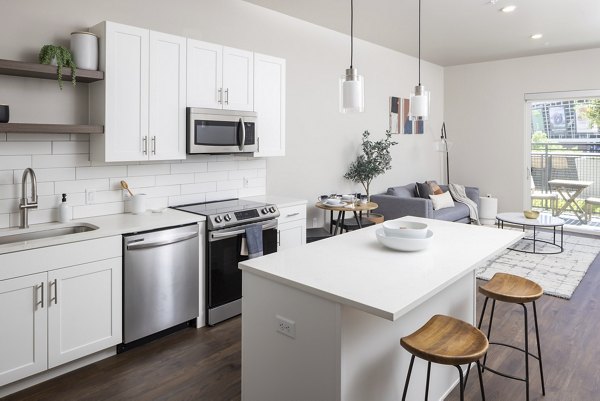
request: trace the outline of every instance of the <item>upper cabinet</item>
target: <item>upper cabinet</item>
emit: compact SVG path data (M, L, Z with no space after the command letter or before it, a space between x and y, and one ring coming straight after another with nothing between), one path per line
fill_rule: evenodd
M254 72L253 53L248 51L236 49L210 43L189 39L187 39L187 78L188 82L187 93L187 105L191 107L252 111L254 107Z
M185 38L178 37L111 22L104 22L90 29L100 38L100 64L105 73L105 80L90 84L90 119L96 123L105 125L105 133L101 135L92 135L91 153L92 159L106 162L185 159L185 102L186 80L185 70L186 54Z
M285 143L286 65L285 59L254 53L254 109L257 114L259 143L259 150L253 154L258 157L277 156L285 156Z

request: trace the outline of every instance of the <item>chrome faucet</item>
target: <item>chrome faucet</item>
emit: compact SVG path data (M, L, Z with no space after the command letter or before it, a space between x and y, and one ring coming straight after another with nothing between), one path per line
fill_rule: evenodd
M36 177L34 172L32 168L28 168L24 170L22 178L22 196L20 200L19 208L20 212L20 228L29 228L28 219L28 213L29 209L36 208L38 207L37 186L37 182ZM26 188L28 174L31 178L31 201L28 200L27 195L27 186Z

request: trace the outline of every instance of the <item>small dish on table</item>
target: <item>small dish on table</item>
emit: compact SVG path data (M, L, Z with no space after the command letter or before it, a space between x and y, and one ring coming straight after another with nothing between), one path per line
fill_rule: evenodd
M539 211L527 210L526 210L523 212L524 216L528 219L536 219L539 217L540 213Z
M410 252L423 250L429 247L433 240L433 232L428 229L425 238L410 238L394 236L387 236L383 228L376 229L377 240L383 245L388 248L400 251L405 251Z
M321 202L323 205L337 207L345 206L347 203L342 201L342 200L335 198L330 198L323 201Z

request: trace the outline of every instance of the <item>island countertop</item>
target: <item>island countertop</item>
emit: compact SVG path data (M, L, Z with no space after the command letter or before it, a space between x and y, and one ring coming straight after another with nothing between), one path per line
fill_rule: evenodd
M381 225L373 226L295 248L285 250L259 258L242 262L238 265L242 270L366 312L393 321L476 268L480 263L522 238L523 232L413 217L404 217L399 220L425 222L434 234L434 240L427 250L416 252L399 252L386 248L377 241L375 232Z

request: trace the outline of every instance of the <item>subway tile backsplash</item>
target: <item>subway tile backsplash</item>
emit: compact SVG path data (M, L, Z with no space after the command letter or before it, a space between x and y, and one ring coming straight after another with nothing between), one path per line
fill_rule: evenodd
M29 217L30 224L35 224L56 221L58 207L62 193L66 193L75 219L102 215L122 213L128 211L128 195L120 188L120 180L126 180L133 192L148 194L148 209L159 208L180 204L266 194L266 160L234 155L188 155L187 160L181 161L115 163L97 163L89 161L89 135L49 134L24 134L0 133L0 229L19 225L18 203L21 196L21 179L24 168L33 167L38 180L38 209L30 210ZM94 196L85 195L92 191Z

